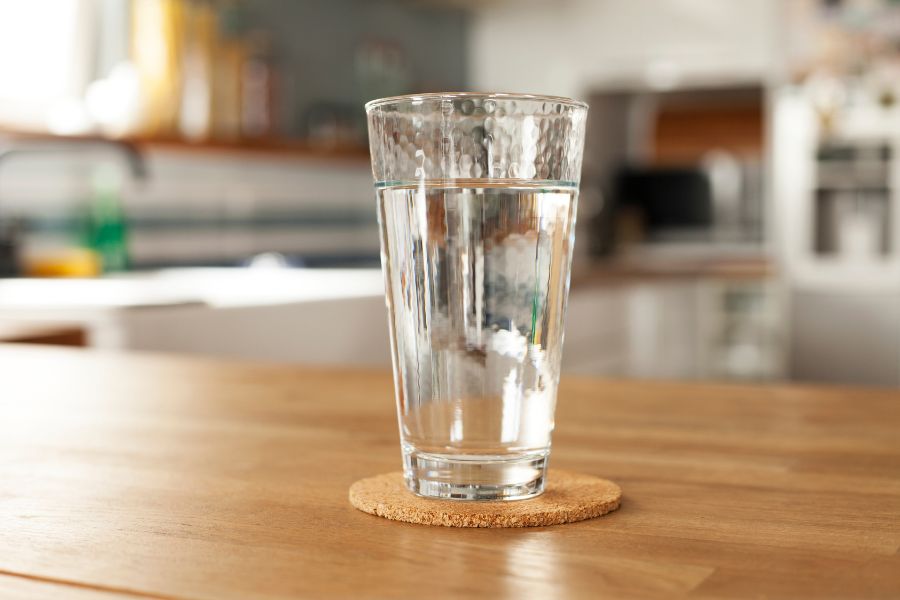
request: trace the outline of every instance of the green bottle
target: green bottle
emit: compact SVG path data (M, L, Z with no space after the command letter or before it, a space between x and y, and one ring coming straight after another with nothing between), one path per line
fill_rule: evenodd
M128 266L127 227L121 200L121 175L114 169L107 166L95 170L92 180L92 195L88 206L86 246L96 252L101 260L103 273L127 270Z

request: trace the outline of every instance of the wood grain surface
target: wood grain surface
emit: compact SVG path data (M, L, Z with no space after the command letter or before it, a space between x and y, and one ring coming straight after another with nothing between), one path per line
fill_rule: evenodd
M753 387L565 379L561 387L552 466L612 478L625 490L621 509L603 518L556 527L504 530L438 528L393 522L356 511L347 500L348 486L359 478L399 468L399 451L390 377L386 372L290 368L196 359L105 354L86 350L0 346L0 598L437 598L470 597L517 598L678 597L705 598L900 597L900 392L843 388Z

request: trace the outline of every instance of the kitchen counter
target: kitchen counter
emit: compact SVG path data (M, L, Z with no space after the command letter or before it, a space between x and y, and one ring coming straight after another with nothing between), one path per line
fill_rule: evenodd
M7 319L39 323L72 322L84 329L88 345L101 349L173 352L272 362L388 368L391 364L381 269L184 268L124 274L84 280L0 280L0 313ZM773 264L756 249L722 249L718 256L706 246L649 248L609 262L575 261L568 311L564 372L594 375L679 378L726 377L772 378L783 372L774 332L780 330L777 296L771 288ZM728 358L730 349L719 347L735 332L746 336L749 330L753 355L747 363L747 339L736 341L738 364ZM754 315L736 314L749 303Z
M625 258L588 262L581 266L575 264L572 274L572 285L573 289L595 285L608 285L705 279L712 279L732 281L745 281L764 280L774 278L777 272L772 260L762 254L747 256L694 256L671 258L656 257Z
M9 320L36 323L65 321L79 325L86 331L88 344L102 349L160 351L201 354L278 362L380 366L390 366L382 275L379 269L190 268L120 274L94 279L0 279L0 315Z
M624 489L623 507L608 516L576 524L525 530L463 530L394 523L353 510L347 499L348 485L362 477L400 468L391 378L387 371L311 369L158 355L128 355L81 350L0 345L0 597L145 598L488 597L492 598L651 597L883 597L900 595L900 393L844 388L649 383L563 378L552 466L600 475L617 481Z
M28 278L0 279L0 311L30 313L77 313L85 311L175 307L189 305L202 305L214 308L233 308L305 302L330 301L364 297L383 297L383 279L380 269L300 269L278 268L181 268L155 271L115 274L97 278L77 279Z

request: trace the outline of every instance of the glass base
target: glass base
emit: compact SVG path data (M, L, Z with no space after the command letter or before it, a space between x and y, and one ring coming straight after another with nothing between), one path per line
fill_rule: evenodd
M545 476L549 452L527 454L511 458L507 456L466 456L423 453L407 446L403 451L405 480L409 489L418 495L431 498L467 500L519 500L536 496L544 491Z

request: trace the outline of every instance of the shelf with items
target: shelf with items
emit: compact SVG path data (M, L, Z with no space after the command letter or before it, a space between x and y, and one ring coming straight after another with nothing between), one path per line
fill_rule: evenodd
M369 160L368 148L362 145L332 145L295 139L273 139L238 141L220 141L216 140L200 141L191 141L175 138L138 138L130 139L140 146L148 149L167 150L198 153L223 153L268 155L289 158L305 158L331 160L348 160L365 162Z
M892 251L891 204L892 194L890 177L893 148L889 141L875 141L850 135L839 140L827 139L820 142L816 154L814 171L815 181L813 213L813 242L815 254L819 256L841 256L846 259L861 262L876 260L889 256Z
M820 189L816 190L814 213L814 253L820 257L833 257L864 262L882 259L891 256L893 242L890 221L891 204L890 189L884 188L830 189Z
M773 206L781 254L790 279L794 284L807 289L834 290L848 287L872 289L900 289L900 211L897 206L900 196L900 140L890 125L897 122L895 111L867 105L848 105L830 121L824 122L809 98L799 89L785 89L776 94L774 103L773 140L774 187Z

